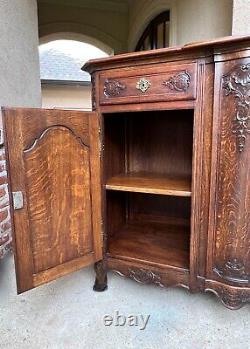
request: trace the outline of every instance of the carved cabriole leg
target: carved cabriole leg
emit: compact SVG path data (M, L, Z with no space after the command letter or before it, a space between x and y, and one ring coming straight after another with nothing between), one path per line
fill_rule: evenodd
M95 285L94 283L93 289L94 291L101 292L106 290L108 286L107 285L107 271L106 262L103 260L99 260L101 261L96 262L94 266L94 267L96 274Z
M211 292L215 294L221 301L226 307L232 310L236 310L239 309L247 303L250 303L250 289L248 288L235 287L223 284L222 284L218 282L207 280L206 283L205 292Z

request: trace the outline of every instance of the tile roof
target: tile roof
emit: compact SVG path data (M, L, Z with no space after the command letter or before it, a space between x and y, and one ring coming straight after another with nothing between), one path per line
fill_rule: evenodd
M68 81L73 82L81 82L90 83L90 75L86 72L81 71L81 67L82 67L84 63L81 58L76 57L67 53L66 54L59 50L51 48L47 49L40 52L40 76L42 81L46 80L47 81L51 80L61 82L59 81L66 82Z

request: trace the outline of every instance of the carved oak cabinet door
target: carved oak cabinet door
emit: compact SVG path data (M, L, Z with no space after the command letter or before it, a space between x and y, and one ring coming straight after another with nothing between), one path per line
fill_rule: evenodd
M250 301L250 172L250 58L243 58L216 63L215 100L213 139L213 158L210 213L210 226L208 266L208 278L216 281L218 294L226 305L232 308L238 308L245 302Z
M102 252L100 208L100 179L99 134L98 117L96 113L86 113L82 112L38 109L4 109L3 114L5 136L8 158L8 171L12 205L12 219L15 241L15 256L18 293L22 292L93 263L102 258Z

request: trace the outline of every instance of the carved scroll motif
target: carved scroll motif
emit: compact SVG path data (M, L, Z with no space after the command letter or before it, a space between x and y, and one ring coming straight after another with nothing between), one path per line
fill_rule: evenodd
M174 90L180 92L186 92L190 86L191 78L190 74L186 71L185 72L181 72L171 77L167 80L163 82L163 85L167 87L172 90Z
M107 79L104 84L104 88L103 92L106 97L111 98L109 97L114 97L119 96L122 92L122 91L126 89L126 85L122 84L120 81L112 79Z
M156 284L162 287L164 287L161 282L161 277L153 272L149 270L141 269L129 269L129 277L139 283L146 284Z
M223 267L213 269L216 274L225 279L231 282L241 283L244 284L248 284L250 281L250 276L246 272L246 268L243 262L239 261L238 259L234 258L234 259L226 261Z
M236 106L236 114L234 118L233 122L232 133L236 134L237 142L237 147L240 153L244 150L247 136L250 132L249 126L250 112L250 63L236 66L230 73L222 77L222 88L225 90L226 96L234 95L237 101Z
M211 292L215 294L227 308L234 310L240 309L241 307L250 302L250 293L248 289L244 288L239 288L236 290L230 287L223 285L219 285L214 288L205 288L205 292Z
M116 269L112 269L115 273L123 277L128 277L137 282L141 284L146 284L144 285L150 284L154 284L158 286L166 288L171 287L182 287L189 290L189 286L183 283L176 281L178 282L172 282L170 281L167 285L166 281L167 280L163 281L161 275L157 274L151 270L147 270L142 268L131 268L129 266L125 272Z

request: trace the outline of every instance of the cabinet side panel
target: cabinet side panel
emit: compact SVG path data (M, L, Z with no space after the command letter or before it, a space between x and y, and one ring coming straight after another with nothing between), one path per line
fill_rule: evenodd
M213 138L213 159L210 216L210 227L214 227L210 231L209 242L208 277L233 286L250 287L250 133L250 58L242 58L216 63L215 108Z

